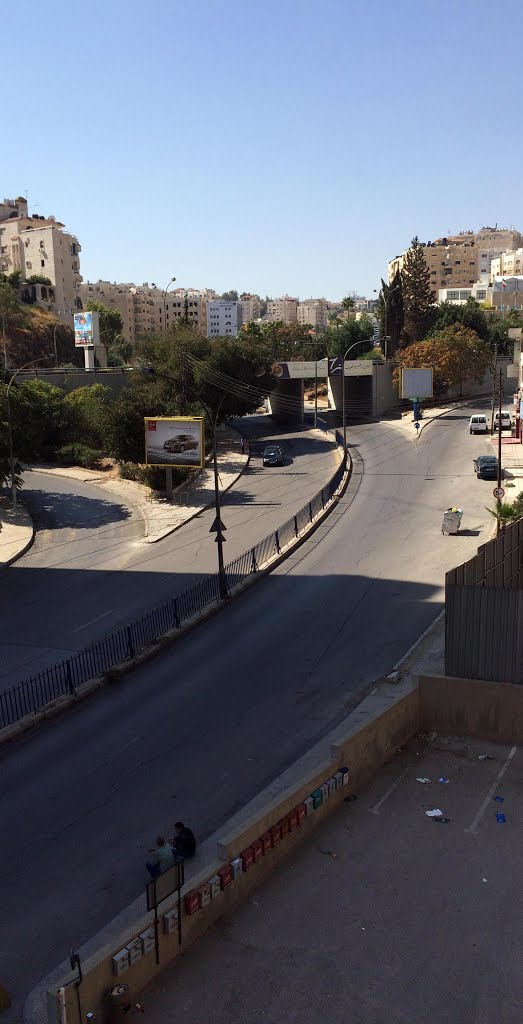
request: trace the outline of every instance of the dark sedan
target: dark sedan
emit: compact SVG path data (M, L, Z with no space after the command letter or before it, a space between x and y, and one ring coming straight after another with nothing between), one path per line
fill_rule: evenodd
M479 479L493 479L497 480L498 476L498 461L496 457L492 455L482 455L475 459L473 463L476 474Z
M263 466L284 466L284 458L282 450L278 445L274 445L272 446L267 446L263 452Z

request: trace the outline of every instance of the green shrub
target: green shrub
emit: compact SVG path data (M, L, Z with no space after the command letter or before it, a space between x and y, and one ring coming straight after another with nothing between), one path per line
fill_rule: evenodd
M57 462L63 465L79 465L85 468L98 468L100 461L103 456L101 451L78 442L74 442L63 446L57 450L56 455Z
M164 491L166 482L165 469L161 467L149 466L128 462L122 462L119 466L119 474L122 479L134 480L154 490L160 491ZM172 467L173 485L175 487L187 478L188 471L181 468Z

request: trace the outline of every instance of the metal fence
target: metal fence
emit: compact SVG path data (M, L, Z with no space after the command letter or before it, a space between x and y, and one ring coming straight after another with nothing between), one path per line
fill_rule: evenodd
M220 602L218 574L212 574L204 578L192 587L165 601L97 643L25 680L0 695L0 729L12 724L66 694L72 694L84 683L107 672L131 658L171 630L180 628L197 613ZM225 567L227 591L229 595L247 578L260 571L274 557L286 549L289 544L303 533L323 510L331 503L342 483L345 470L345 458L329 483L287 522ZM336 442L342 444L341 433L336 431Z
M476 555L464 563L447 572L445 582L445 602L446 624L445 659L446 674L452 676L518 683L523 683L523 519L509 526L495 538L480 546Z

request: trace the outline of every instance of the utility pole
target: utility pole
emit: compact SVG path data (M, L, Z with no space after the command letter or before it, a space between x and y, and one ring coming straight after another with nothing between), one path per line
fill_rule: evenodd
M494 419L495 407L497 384L496 376L497 374L498 346L496 342L495 349L495 353L494 366L492 371L493 373L493 390L492 397L491 420L491 427L490 432L492 436L494 429Z
M498 475L497 486L500 490L502 486L502 464L501 460L502 444L502 408L503 394L502 371L500 368L499 373L499 383L498 388L499 408L498 435ZM497 498L497 509L498 513L497 520L497 532L499 535L500 529L500 519L499 515L501 507L501 498Z

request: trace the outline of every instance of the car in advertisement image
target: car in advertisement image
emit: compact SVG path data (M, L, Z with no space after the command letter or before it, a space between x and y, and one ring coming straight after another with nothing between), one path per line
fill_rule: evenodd
M198 440L190 434L181 433L165 441L163 446L166 451L181 453L188 451L197 450L199 446Z
M145 460L147 465L162 466L182 466L196 468L201 468L204 463L204 441L203 418L199 417L145 417Z

